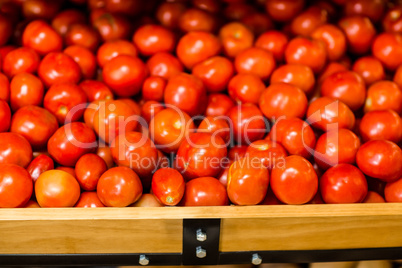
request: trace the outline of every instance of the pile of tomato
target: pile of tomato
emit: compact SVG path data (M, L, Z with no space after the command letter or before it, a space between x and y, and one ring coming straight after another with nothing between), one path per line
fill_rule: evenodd
M0 11L0 207L81 207L262 205L297 204L402 202L402 2L383 0L221 0L63 0L2 0Z

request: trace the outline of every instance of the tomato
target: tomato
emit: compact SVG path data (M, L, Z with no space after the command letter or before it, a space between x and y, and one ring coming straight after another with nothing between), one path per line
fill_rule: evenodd
M269 16L267 14L258 12L253 12L242 17L241 22L242 23L248 27L254 34L259 35L273 28L274 27L273 22Z
M51 24L53 28L58 33L62 36L64 36L67 32L70 26L76 23L85 23L86 19L86 17L84 13L76 9L66 9L52 16L53 18Z
M350 1L346 1L344 7L344 11L347 16L354 15L362 15L367 17L373 21L374 22L378 22L382 17L384 13L386 1L382 0L352 0Z
M22 135L30 144L34 149L41 149L46 148L47 143L49 139L54 133L58 128L59 125L55 116L45 109L37 106L33 106L29 105L21 108L13 115L11 123L11 127L10 131Z
M51 52L56 52L62 50L62 39L60 35L48 24L42 20L34 20L27 25L24 30L22 36L22 40L23 46L31 48L35 50L39 55L43 56Z
M341 59L344 55L346 51L346 47L347 47L345 34L337 27L331 24L325 24L318 27L311 33L311 37L318 40L322 40L325 44L328 58L331 61L335 61Z
M309 125L301 119L297 118L285 118L277 121L272 128L269 134L269 138L273 141L275 141L282 145L287 151L291 155L299 155L305 158L309 158L313 152L316 143L316 139L313 131Z
M316 5L313 5L308 8L296 16L292 21L290 25L292 31L294 35L308 36L315 30L319 27L325 24L328 20L328 11L325 9Z
M368 192L365 198L362 203L385 203L385 201L383 197L377 193L373 191L368 191Z
M141 54L145 56L150 56L155 54L159 52L172 52L175 46L175 37L172 31L167 29L162 26L149 24L140 27L136 30L132 38L133 42L136 46Z
M389 182L386 184L384 193L385 195L385 200L388 202L402 202L402 178L399 178L399 179L393 182Z
M0 133L0 164L13 164L18 165L22 167L27 167L33 158L31 145L29 143L22 135L15 133L3 132L5 133Z
M228 84L234 73L234 67L232 62L226 58L219 56L213 56L195 65L192 70L192 74L202 80L208 92L212 93L215 92L219 92L223 91L227 88Z
M138 176L134 171L127 167L114 167L105 172L101 177L98 182L97 189L97 193L99 198L103 204L109 207L124 207L129 205L137 201L141 197L143 189L141 182Z
M256 40L254 45L255 47L264 49L272 53L272 54L277 62L282 62L284 58L285 50L286 47L288 43L288 37L283 33L279 31L274 30L270 30L260 35Z
M375 37L376 31L374 27L369 18L357 15L346 17L341 19L338 23L339 27L342 29L345 34L348 45L348 50L353 53L358 54L364 54L368 52Z
M9 82L8 78L4 75L5 74L0 73L0 99L8 102L9 100L10 93Z
M227 192L224 186L216 179L212 177L201 177L192 180L186 183L185 192L181 204L185 206L224 206L229 204Z
M227 144L230 139L230 128L227 120L222 118L210 116L206 116L201 122L198 127L197 132L204 133L209 133L213 135L220 136L226 144Z
M232 107L227 113L227 115L231 121L231 125L233 133L234 141L239 144L248 144L252 142L260 139L265 136L267 129L267 123L264 119L263 115L256 105L249 103L242 104Z
M78 183L76 179L70 174L64 171L58 170L50 170L42 173L37 180L35 184L35 193L38 204L42 207L73 207L78 200L80 196L80 188Z
M310 67L304 65L292 64L286 64L277 68L272 74L270 81L271 84L279 83L283 82L297 87L301 89L306 95L310 95L314 90L315 83L315 79L314 74Z
M226 7L223 11L223 14L227 19L232 20L240 20L247 16L248 15L257 12L257 10L254 6L249 3L245 3L245 1L240 0L238 1L225 1L228 3Z
M152 57L150 57L146 64L149 70L151 76L158 76L163 78L168 79L182 72L184 68L182 64L176 57L169 53L162 52L154 54Z
M205 115L208 116L221 116L226 115L229 110L235 105L234 101L226 95L224 94L209 94L208 97L207 102L207 106L205 111Z
M365 85L363 79L359 75L354 72L350 71L342 71L333 74L327 77L323 82L320 90L322 96L335 98L338 99L347 105L352 111L356 111L363 105L365 101L366 93Z
M262 161L263 166L271 170L274 166L283 164L284 160L287 155L287 153L284 147L278 143L273 141L267 140L257 140L252 143L247 147L247 151L244 153L251 158L258 158Z
M85 94L80 87L72 83L59 83L51 86L47 92L44 98L44 107L54 115L55 115L59 123L62 124L66 122L77 121L82 117L87 99Z
M393 71L397 69L402 63L402 37L400 34L392 33L382 33L375 37L372 47L372 52L375 57L380 60L385 67L389 70Z
M35 182L43 172L54 169L54 161L48 156L44 154L42 154L33 159L26 169L30 175L34 183Z
M201 80L194 76L186 73L181 73L169 79L164 93L164 100L165 104L174 106L191 116L202 114L205 110L207 97L205 88Z
M12 164L5 164L1 163L0 166L0 208L12 208L21 207L25 205L31 197L33 189L33 183L31 178L28 172L23 168L19 166Z
M101 101L98 107L92 107L96 109L96 110L93 116L93 126L95 131L99 137L101 139L107 143L111 143L118 135L132 131L137 127L138 123L137 114L135 110L127 103L122 99L120 100L113 100Z
M362 119L359 126L360 130L360 134L363 141L376 140L387 140L391 141L395 143L399 143L402 139L402 120L400 116L396 112L392 110L382 110L378 111L372 111L365 114Z
M318 187L318 179L314 169L311 163L301 156L293 155L294 156L289 156L284 159L284 163L280 165L278 164L272 168L271 177L271 187L276 197L283 203L296 205L297 204L303 204L309 202L316 194ZM303 188L303 192L299 190Z
M67 47L64 51L65 54L68 55L79 65L83 78L88 79L90 79L94 77L96 72L97 67L96 64L96 59L93 53L88 49L84 47L77 45L74 45Z
M105 3L105 7L109 12L116 13L120 13L128 15L135 15L141 12L142 10L142 5L141 1L133 0L106 0Z
M181 174L177 170L170 168L162 168L155 172L152 178L152 191L156 198L164 205L170 206L174 206L178 204L181 200L184 194L185 190L185 182Z
M234 63L236 71L241 74L255 74L263 80L267 80L275 68L276 64L275 60L271 52L265 50L260 48L248 48L240 52L236 55Z
M11 123L11 111L9 106L6 101L0 99L0 122L2 122L0 125L0 132L6 132L9 130Z
M223 47L223 51L226 56L233 58L246 49L252 47L254 39L254 34L243 24L236 22L232 22L225 25L220 29L219 33L219 37L221 41Z
M97 152L96 152L98 156L102 158L105 162L107 166L108 169L112 168L114 165L114 163L110 148L107 146L103 145L99 145L98 149L97 147Z
M229 169L227 183L227 190L228 196L231 202L237 205L255 205L261 202L266 195L269 183L269 173L267 168L262 165L260 159L256 158L245 157L234 162Z
M61 7L61 3L56 1L57 2L42 0L27 0L22 3L22 12L25 18L32 20L35 19L51 19L54 15L58 13L58 12Z
M192 0L192 5L200 9L207 11L211 13L218 13L221 9L221 3L217 2L213 0Z
M210 13L200 9L194 8L189 8L182 13L178 21L178 25L180 29L184 32L200 31L211 32L215 31L217 24L216 18Z
M58 170L66 172L71 175L76 179L76 175L75 170L73 167L59 166L54 170Z
M213 56L215 56L220 53L221 47L221 43L217 37L210 33L198 31L193 31L195 32L190 32L183 36L179 41L177 45L176 52L177 56L179 59L187 69L191 69L197 64Z
M12 78L10 85L10 105L12 110L15 111L22 107L30 105L34 105L41 106L44 94L44 88L43 84L40 79L33 75L29 73L19 73Z
M349 164L339 164L327 170L321 178L320 181L320 188L322 197L325 203L335 204L338 203L358 203L363 201L367 194L368 190L367 182L365 177L361 171L357 168Z
M273 20L281 22L287 22L294 18L297 14L301 12L305 4L305 0L267 0L265 5L266 9L266 10Z
M103 79L106 85L109 86L113 93L121 97L128 97L133 96L140 92L142 84L148 75L148 72L144 63L138 58L133 56L125 55L120 55L113 58L107 62L104 66L102 74L103 74Z
M146 194L142 194L142 195L138 201L129 206L130 207L164 207L153 194L144 193Z
M239 103L251 103L258 104L261 94L265 90L265 86L261 78L254 74L237 74L231 78L228 87L228 93L232 99Z
M247 153L248 147L248 145L238 145L231 147L228 152L228 156L229 160L237 161L238 160L241 158L245 157Z
M365 101L364 110L366 113L371 111L391 109L400 114L402 113L402 91L400 87L396 83L389 81L383 80L375 83L368 88L367 92L367 96Z
M390 141L382 140L372 140L374 141L369 141L362 145L358 151L356 157L356 161L358 166L362 172L368 176L379 179L386 182L391 182L396 180L402 176L402 167L401 163L402 159L402 151L400 147L394 143Z
M48 142L48 151L49 153L55 161L62 165L69 166L74 166L80 157L83 155L94 151L97 146L95 132L83 123L79 122L72 122L74 123L67 124L59 128L50 138Z
M362 57L356 60L354 64L353 65L352 70L361 76L365 82L366 85L368 86L385 78L385 74L383 66L379 60L374 57L370 56L365 56L367 57Z
M314 156L315 161L320 168L324 170L341 163L355 164L356 154L360 146L360 141L358 137L351 131L347 129L335 129L321 135L317 141L315 149Z
M282 117L288 118L289 117L294 117L303 118L307 110L308 101L306 96L304 92L299 88L290 84L282 83L271 84L266 90L262 92L259 102L259 106L264 115L270 119L274 121L278 120Z
M401 33L402 31L402 7L401 5L397 5L388 9L385 15L382 20L382 25L385 32Z
M81 78L81 71L80 67L71 57L64 53L58 52L53 52L48 54L44 57L39 65L38 70L38 74L45 86L49 87L57 83L78 83Z
M95 190L99 179L103 173L108 169L105 162L102 158L95 154L90 154L86 154L80 157L77 162L75 166L75 172L78 183L79 182L81 189L87 191L91 191Z
M321 85L324 80L331 75L335 73L348 70L348 67L343 63L334 62L330 62L323 70L319 76L318 80L317 78L318 85Z
M121 39L117 40L108 41L102 44L97 51L96 58L97 56L97 62L99 66L99 67L103 68L105 64L113 58L114 58L120 55L127 55L136 57L137 55L137 50L134 45L130 42L126 40L119 40Z
M66 46L78 46L83 47L91 51L95 51L99 45L100 41L100 37L97 31L88 25L81 23L76 23L70 25L66 33L65 34L64 39Z
M158 102L163 101L164 93L166 86L167 82L164 78L156 76L151 76L146 79L145 80L142 86L142 96L145 101L150 100Z
M298 37L291 39L285 50L285 59L288 64L300 64L305 65L311 68L315 74L319 73L324 67L326 62L327 54L324 42L320 40L310 39L303 37Z
M165 108L162 103L155 101L145 101L141 108L141 115L144 120L145 118L145 120L148 124L154 116Z
M27 200L29 201L22 207L25 208L40 208L39 204L35 201L31 200Z
M142 133L138 132L127 132L116 137L110 145L111 153L114 161L117 165L129 167L134 170L139 177L143 180L145 180L151 177L156 168L158 160L158 153L156 148L153 142L146 136Z
M110 41L120 39L128 39L131 33L131 24L126 17L119 14L114 14L106 12L102 14L98 17L92 22L92 26L98 31L103 41Z
M102 82L94 80L83 80L79 85L86 95L89 102L92 102L96 100L112 100L113 98L113 94L109 88Z
M17 74L26 72L29 73L35 73L38 68L40 60L38 53L34 50L30 48L26 47L21 47L13 50L8 53L4 58L2 66L4 74L5 74L10 78Z
M97 207L105 207L101 201L100 200L96 192L82 192L79 199L78 200L74 207L94 208Z

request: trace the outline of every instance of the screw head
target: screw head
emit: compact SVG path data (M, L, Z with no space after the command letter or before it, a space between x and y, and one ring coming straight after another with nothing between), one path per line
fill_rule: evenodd
M145 256L147 255L140 255L139 260L139 264L142 265L148 265L149 263L149 258Z
M198 241L202 242L207 240L207 234L200 229L197 229L196 233L196 237L197 241Z
M196 256L199 258L205 258L207 254L205 249L204 249L200 246L199 245L196 249Z
M252 260L251 261L253 265L260 265L262 263L262 259L260 255L256 253L255 252L252 256Z

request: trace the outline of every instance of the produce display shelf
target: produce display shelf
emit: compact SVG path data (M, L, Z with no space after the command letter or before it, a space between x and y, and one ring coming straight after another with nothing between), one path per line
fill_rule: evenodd
M134 208L86 208L0 209L0 264L7 265L145 265L216 264L234 264L266 262L298 262L385 259L402 259L402 204L389 203L383 204L307 205L298 206L282 205L268 206L190 207ZM206 256L202 259L195 253L202 248ZM199 229L206 236L201 241L197 235Z

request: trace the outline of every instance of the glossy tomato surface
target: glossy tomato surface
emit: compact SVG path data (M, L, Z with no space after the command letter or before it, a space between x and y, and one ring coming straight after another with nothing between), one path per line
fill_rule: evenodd
M0 164L0 208L14 208L23 206L27 203L31 196L33 189L33 183L31 178L28 172L23 168L19 166L12 164Z

